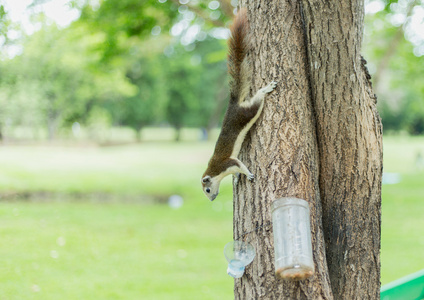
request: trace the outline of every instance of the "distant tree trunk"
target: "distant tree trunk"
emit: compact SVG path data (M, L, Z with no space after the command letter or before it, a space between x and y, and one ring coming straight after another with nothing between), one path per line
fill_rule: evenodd
M50 92L46 93L47 102L46 113L48 134L48 138L49 140L53 140L55 138L57 129L59 124L60 115L61 115L60 111L55 107L56 105L55 100L56 102L56 97L54 93Z
M206 129L208 138L209 140L211 136L210 133L212 129L218 126L221 117L227 103L228 95L228 89L226 84L227 80L227 76L223 76L223 80L222 81L220 85L219 83L220 88L217 94L215 99L216 105L214 110L211 115Z
M175 126L175 139L174 137L175 142L179 142L181 139L181 126L177 126L179 125Z
M142 132L143 126L141 125L137 125L139 126L135 126L134 130L135 130L136 136L136 140L139 144L142 140Z
M48 138L49 140L53 140L55 139L58 126L59 122L59 117L57 114L53 113L49 113L47 119L48 134Z
M257 252L256 258L246 269L246 274L240 279L235 280L235 299L379 299L380 276L380 212L382 163L381 140L381 126L367 72L359 53L362 37L363 1L344 2L334 1L321 2L313 0L293 1L265 1L244 0L240 4L247 7L253 41L252 58L252 93L273 80L278 82L276 90L265 98L264 112L246 138L240 157L255 176L255 182L248 182L244 176L234 190L234 238L246 240L253 244ZM271 219L271 201L284 196L292 196L308 200L310 207L315 273L313 277L299 282L279 281L275 279L272 227L267 225Z

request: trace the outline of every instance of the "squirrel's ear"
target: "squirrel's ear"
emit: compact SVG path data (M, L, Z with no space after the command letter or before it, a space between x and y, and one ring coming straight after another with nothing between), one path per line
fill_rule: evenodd
M203 183L207 183L211 181L211 177L209 176L205 176L202 180Z

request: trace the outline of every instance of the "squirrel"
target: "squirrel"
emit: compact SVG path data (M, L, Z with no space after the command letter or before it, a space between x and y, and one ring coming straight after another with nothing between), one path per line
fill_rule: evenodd
M261 114L263 107L265 95L273 91L276 86L277 82L272 82L265 87L259 90L253 97L249 98L251 78L251 73L249 59L247 55L250 48L250 39L248 33L248 23L246 9L241 9L236 16L233 24L231 28L231 36L228 42L229 49L228 58L228 70L230 77L230 95L229 104L223 122L222 128L215 147L213 155L209 161L208 166L202 177L202 187L205 194L211 202L217 197L221 180L226 176L231 174L236 175L236 181L242 172L251 182L255 177L242 162L237 158L246 135L249 130Z

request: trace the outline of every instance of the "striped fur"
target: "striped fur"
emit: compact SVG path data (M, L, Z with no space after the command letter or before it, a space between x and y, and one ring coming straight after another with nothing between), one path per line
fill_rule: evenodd
M254 176L242 162L237 158L246 134L256 121L262 112L264 97L275 88L276 83L272 82L264 88L260 89L252 98L249 98L251 77L251 71L248 53L250 46L248 31L248 23L246 9L241 9L237 15L231 30L231 38L229 39L228 70L231 77L230 84L230 101L223 122L222 128L215 147L214 153L208 164L208 167L202 177L202 187L205 194L212 202L219 193L219 186L222 179L227 175L239 173L245 174L249 180L253 180Z

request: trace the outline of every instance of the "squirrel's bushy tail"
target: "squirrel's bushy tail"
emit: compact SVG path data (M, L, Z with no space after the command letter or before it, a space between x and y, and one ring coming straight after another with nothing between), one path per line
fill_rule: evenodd
M237 14L233 24L231 27L231 36L228 42L229 49L228 58L228 70L230 77L230 101L236 101L241 102L248 96L250 80L249 62L246 56L249 48L248 23L246 8L242 8Z

